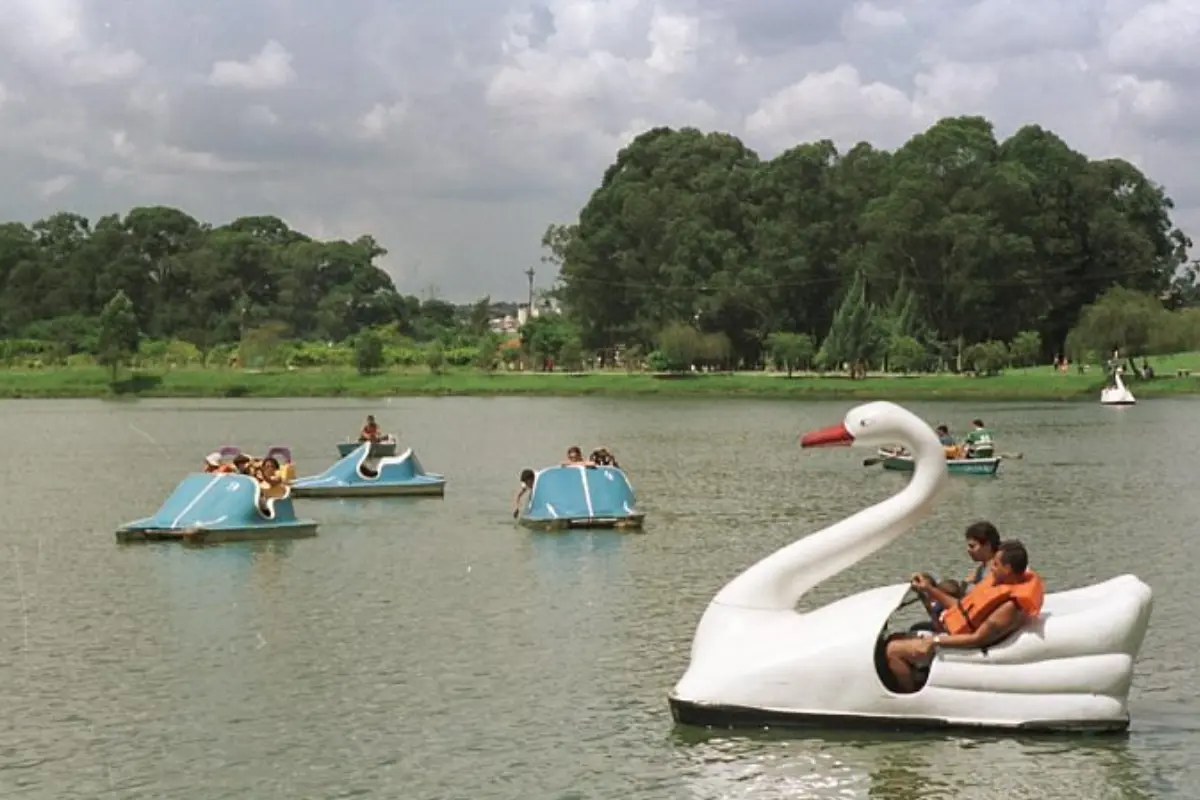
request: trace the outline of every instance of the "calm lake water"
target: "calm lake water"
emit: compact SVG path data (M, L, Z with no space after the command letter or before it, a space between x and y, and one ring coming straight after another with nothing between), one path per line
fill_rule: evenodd
M1024 740L937 736L736 735L673 729L665 695L685 669L692 632L708 601L723 583L761 556L901 488L906 477L860 466L866 451L799 451L796 435L840 420L851 403L581 399L399 399L388 401L0 402L0 440L8 450L0 485L0 798L399 798L406 800L521 798L1193 798L1200 796L1197 589L1189 559L1200 508L1196 463L1200 401L1162 399L1123 411L1087 405L919 405L911 408L960 432L980 414L1000 437L1000 450L1025 453L996 479L956 478L935 519L817 590L823 599L904 578L917 568L963 573L962 528L980 517L1025 540L1050 586L1065 589L1131 570L1153 586L1157 603L1134 688L1132 733L1126 738ZM290 543L198 549L114 544L115 526L151 512L204 454L227 442L260 451L275 443L290 445L303 473L323 469L368 412L413 444L427 468L449 476L445 499L298 501L297 510L322 522L318 538ZM506 514L519 469L553 463L571 443L612 446L626 466L648 516L646 533L545 535L517 528Z

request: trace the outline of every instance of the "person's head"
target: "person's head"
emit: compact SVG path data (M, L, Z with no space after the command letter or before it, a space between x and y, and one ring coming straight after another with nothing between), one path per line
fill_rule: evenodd
M573 462L583 461L581 447L575 446L570 446L567 451L567 460Z
M206 471L214 471L220 467L221 458L219 453L214 452L206 456L204 464Z
M941 436L945 436L949 435L949 431L948 426L943 424L944 425L938 425L935 430Z
M276 458L272 457L266 457L261 463L260 468L264 474L273 474L279 470L279 464Z
M991 570L995 581L999 583L1009 583L1021 580L1028 568L1028 554L1023 544L1018 540L1008 540L1001 543L991 563Z
M526 468L520 474L520 482L528 487L532 487L535 479L535 474L533 470Z
M243 473L247 472L251 463L250 457L245 454L238 454L233 461L234 466L238 471Z
M984 428L984 422L980 419L976 419L972 421L972 425L977 428Z
M939 582L935 584L936 588L952 597L960 598L965 595L965 590L962 582L951 579L947 579Z
M968 556L977 563L987 563L991 561L1001 543L999 532L992 523L985 521L979 521L969 526L965 533Z
M366 420L366 425L375 425L376 423L375 419L373 415L367 415Z

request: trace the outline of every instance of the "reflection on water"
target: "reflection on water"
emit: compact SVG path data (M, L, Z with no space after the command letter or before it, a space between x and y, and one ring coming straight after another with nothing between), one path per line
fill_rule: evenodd
M604 587L619 577L617 572L623 569L622 549L628 534L602 531L534 532L527 535L526 544L533 554L533 565L541 585L555 592L572 588L587 589L588 593L604 591ZM583 583L592 584L584 588Z
M691 798L702 800L721 798L879 798L883 800L978 800L1074 797L1101 800L1148 800L1160 796L1162 786L1147 779L1125 737L1020 739L952 737L904 734L863 738L829 732L807 737L765 733L742 735L676 732L675 738Z

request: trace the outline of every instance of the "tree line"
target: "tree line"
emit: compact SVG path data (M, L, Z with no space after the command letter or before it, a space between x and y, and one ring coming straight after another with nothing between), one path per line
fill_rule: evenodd
M140 336L151 340L187 342L202 353L241 342L254 334L302 341L343 342L367 328L385 328L417 342L432 341L465 329L483 333L493 315L516 312L515 304L494 304L486 297L467 309L434 297L423 299L399 293L390 277L375 262L387 252L369 235L351 241L317 241L271 216L242 217L220 227L204 223L177 209L159 206L134 208L123 217L109 214L93 223L81 215L63 211L29 225L17 222L0 224L0 339L49 344L58 355L100 352L101 312L118 294L126 299Z
M1041 127L1027 126L1001 142L983 117L945 118L891 153L862 142L843 154L829 141L802 144L766 161L730 134L655 128L623 147L573 224L549 226L541 244L561 274L552 295L564 312L538 317L522 328L518 345L490 331L490 319L517 309L484 297L468 307L401 294L376 261L386 253L370 235L351 241L318 241L269 216L244 217L215 227L170 207L143 207L95 221L64 211L34 223L0 223L0 364L186 364L301 367L352 365L366 372L391 366L576 367L599 361L664 370L753 367L912 371L954 368L986 374L1063 354L1093 358L1115 346L1150 353L1200 347L1196 316L1176 310L1200 304L1197 263L1186 263L1190 239L1171 222L1172 202L1162 189L1125 160L1090 160Z
M843 154L829 140L799 145L765 161L731 134L658 128L645 132L620 151L573 224L549 226L542 241L547 259L561 268L557 294L587 350L607 352L630 346L652 353L662 363L717 361L745 365L806 360L856 371L893 362L913 370L939 363L990 372L997 364L1048 358L1063 351L1085 308L1114 286L1147 295L1169 309L1196 301L1196 265L1186 266L1191 240L1171 221L1172 202L1161 187L1122 159L1091 160L1042 127L1026 126L999 142L989 121L980 117L945 118L891 153L862 142Z

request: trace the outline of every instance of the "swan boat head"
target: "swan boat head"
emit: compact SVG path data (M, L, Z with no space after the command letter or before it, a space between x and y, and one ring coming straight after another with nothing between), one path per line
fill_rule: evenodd
M797 602L812 588L886 546L930 514L947 481L944 451L929 424L893 402L873 402L853 408L840 423L805 434L799 441L803 448L900 444L912 451L916 466L909 484L894 496L778 550L735 577L712 599L695 632L688 669L669 696L673 715L681 723L714 725L863 724L896 724L1012 728L1062 727L1123 728L1129 723L1125 703L1132 677L1132 665L1149 622L1151 589L1131 575L1047 597L1043 613L1030 627L987 651L947 651L936 658L924 687L914 694L894 694L880 673L881 633L910 588L907 582L866 590L811 611L797 612Z

